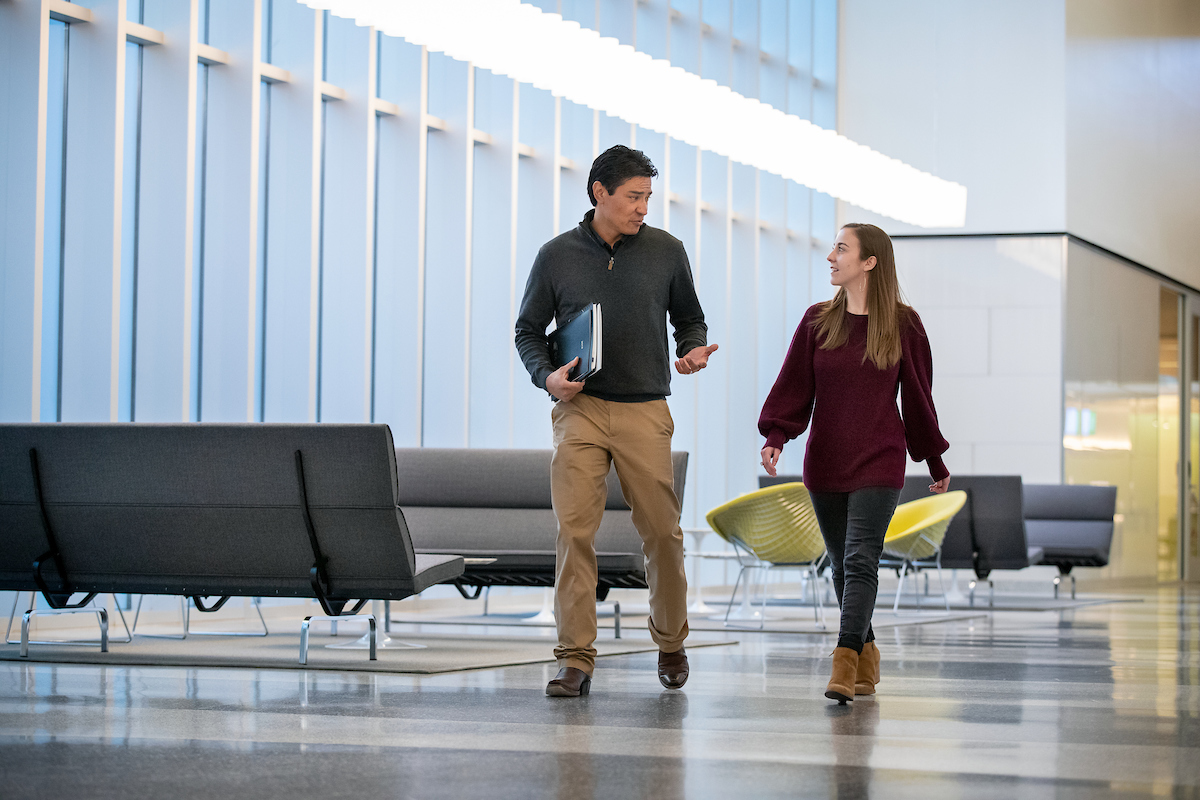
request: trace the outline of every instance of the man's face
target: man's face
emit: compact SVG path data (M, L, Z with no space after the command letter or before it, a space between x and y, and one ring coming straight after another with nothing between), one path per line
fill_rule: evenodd
M610 195L599 181L593 183L593 193L597 201L596 216L623 235L630 236L637 234L648 211L648 200L651 195L651 177L634 177L624 182Z

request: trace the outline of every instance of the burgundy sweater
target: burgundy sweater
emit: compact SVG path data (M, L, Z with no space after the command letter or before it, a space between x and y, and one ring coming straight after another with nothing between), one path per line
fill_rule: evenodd
M767 438L765 446L779 448L811 427L802 471L807 488L820 492L848 492L873 485L903 489L907 449L915 461L925 461L935 482L950 475L940 456L950 447L940 432L932 395L932 359L927 335L915 310L901 317L902 356L899 363L883 371L865 358L868 316L848 314L850 329L847 344L833 350L821 350L813 325L823 304L810 306L797 329L779 375L764 404L759 421L759 432ZM895 400L900 393L900 409Z

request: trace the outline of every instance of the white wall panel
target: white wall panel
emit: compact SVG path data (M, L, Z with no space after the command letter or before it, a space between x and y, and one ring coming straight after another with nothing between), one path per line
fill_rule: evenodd
M40 363L44 215L45 141L49 17L45 2L0 3L0 73L6 77L0 83L0 209L0 421L37 421L39 413Z
M193 263L196 84L197 0L161 0L147 5L144 24L161 31L174 46L144 46L141 88L140 177L138 204L138 239L134 404L136 421L160 422L189 418L193 320Z
M555 137L554 133L555 101L549 93L521 84L519 94L519 141L533 148L533 157L521 157L518 162L516 266L514 288L515 300L518 305L526 287L531 266L540 247L557 233L554 227L555 211L553 203L556 166L553 159ZM547 447L551 446L550 402L545 391L534 386L513 347L510 351L513 375L513 447ZM563 217L559 226L573 224L564 221L570 217Z
M723 343L725 359L729 361L728 384L727 448L725 467L727 471L727 490L732 496L756 489L755 468L763 441L757 430L757 421L761 406L758 390L758 307L760 302L757 209L757 170L734 162L730 172L730 209L733 215L729 229L729 314L726 323L728 333Z
M420 365L422 315L420 286L421 192L420 154L424 128L421 119L423 90L422 49L391 37L383 37L380 49L380 98L399 106L400 116L380 119L377 147L379 155L375 309L374 390L374 421L390 424L396 446L416 446L420 445L421 374Z
M1002 333L1004 329L996 330L990 323L991 312L987 306L949 307L925 305L917 311L931 342L936 342L936 378L951 377L985 376L991 372L992 332ZM1007 353L1010 349L1003 346L1004 342L996 342L996 352Z
M1194 227L1200 216L1200 99L1200 9L1190 0L1066 0L1066 130L1067 230L1194 287L1200 287L1200 258L1196 258Z
M262 1L210 0L209 44L230 53L230 64L209 67L205 143L203 262L192 267L203 272L203 305L199 418L205 421L254 421L259 409L254 401L260 349L256 342L261 297L257 279L257 213L259 161L260 96L262 92L256 66L263 57L261 45Z
M367 422L370 415L370 364L372 268L371 247L373 242L375 115L371 102L375 94L375 37L370 29L354 25L351 20L329 17L326 32L327 81L345 91L345 100L325 100L322 110L324 114L320 348L319 421L342 422Z
M429 113L447 122L447 129L428 131L428 181L426 191L425 323L423 444L436 447L467 446L466 392L470 358L466 336L469 289L469 230L465 214L473 148L470 137L474 106L468 93L471 81L470 66L441 54L429 54Z
M274 40L271 63L289 71L292 82L272 86L271 93L269 152L271 168L268 186L268 214L270 221L267 237L263 406L266 422L299 422L316 420L317 257L319 216L320 116L321 15L306 7L290 2L275 2L273 12Z
M668 138L667 145L670 150L669 168L670 192L660 192L653 201L669 208L669 232L681 241L688 253L694 281L697 280L698 231L697 154L696 148ZM683 505L683 527L704 525L704 514L709 508L697 502L697 466L699 462L697 447L701 422L698 412L698 401L707 370L694 376L685 377L672 372L672 393L668 400L675 426L672 447L677 450L684 450L690 453ZM709 363L716 364L727 354L718 352ZM702 301L706 309L713 304L711 297ZM667 194L677 199L669 202Z
M70 86L67 139L68 172L66 193L62 362L62 420L67 421L106 421L116 418L118 385L116 370L122 309L116 289L120 286L121 223L124 126L125 36L121 22L126 10L124 0L99 0L87 4L94 12L94 21L73 27L68 81Z
M699 253L693 262L698 295L705 310L709 343L717 343L722 347L705 370L697 375L697 438L695 455L698 465L697 479L694 486L699 511L712 508L731 496L727 472L729 448L727 434L730 404L729 389L734 356L731 335L731 300L729 160L703 151L700 160L699 194L703 209L700 222Z
M1012 0L1008 2L966 2L943 0L919 3L896 3L885 0L843 0L841 7L838 131L853 140L968 188L966 232L1008 232L1063 231L1066 225L1064 0ZM920 230L847 206L841 220L875 222L893 234ZM817 2L818 20L825 20L827 3ZM812 119L822 125L819 94ZM819 46L828 40L818 30L812 39Z
M934 237L895 240L897 265L902 291L923 319L930 341L934 366L933 393L943 433L951 445L945 460L949 469L978 474L1022 474L1028 481L1059 482L1062 468L1062 419L1064 264L1063 237L968 237L947 239ZM925 466L909 462L909 474L924 474Z
M513 275L515 271L513 219L514 168L516 164L514 81L483 70L475 70L475 127L491 136L490 144L475 144L474 155L473 215L470 339L471 365L468 445L475 447L506 447L510 445L511 385L510 355L515 324Z

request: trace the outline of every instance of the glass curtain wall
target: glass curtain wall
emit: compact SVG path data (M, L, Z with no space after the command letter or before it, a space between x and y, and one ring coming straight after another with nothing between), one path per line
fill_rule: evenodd
M512 345L513 323L531 262L542 243L576 225L589 206L585 182L592 158L618 142L644 150L660 168L649 220L684 241L719 356L702 376L676 381L671 399L678 447L691 453L684 523L696 524L707 509L755 486L759 440L753 422L802 313L829 292L822 258L835 231L834 198L541 91L331 16L291 0L195 4L196 16L178 14L183 5L128 0L126 20L167 30L160 45L110 41L126 62L118 86L116 60L76 47L70 68L90 76L88 104L78 104L73 123L120 113L120 138L85 149L69 195L92 198L95 218L111 214L120 237L116 258L61 246L62 150L68 28L53 24L47 78L47 221L38 415L42 419L336 421L387 423L398 446L549 447L548 400L528 379ZM837 0L755 0L733 3L544 0L538 6L828 130L836 127ZM181 55L197 43L211 45L202 65L184 69ZM182 131L183 97L194 97L194 127ZM116 175L117 187L98 186L103 175Z
M1114 485L1118 488L1115 532L1106 574L1113 577L1179 579L1180 461L1182 438L1180 354L1182 296L1154 277L1090 247L1074 242L1069 244L1064 361L1064 483Z
M1185 500L1182 505L1186 524L1183 538L1186 543L1182 555L1184 579L1191 581L1200 581L1200 297L1192 295L1188 301L1186 335L1186 371L1188 414Z
M1178 292L1160 286L1159 331L1158 431L1159 477L1157 545L1157 577L1161 580L1174 580L1179 578L1180 504L1180 469L1182 418L1181 392L1182 388L1180 369L1181 339L1180 333L1182 297Z

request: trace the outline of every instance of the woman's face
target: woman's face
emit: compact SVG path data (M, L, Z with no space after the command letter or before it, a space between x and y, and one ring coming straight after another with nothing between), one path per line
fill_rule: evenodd
M840 287L855 287L860 283L865 289L866 273L873 269L878 260L873 256L862 260L858 239L852 228L843 228L839 232L832 249L827 258L831 268L831 284Z

